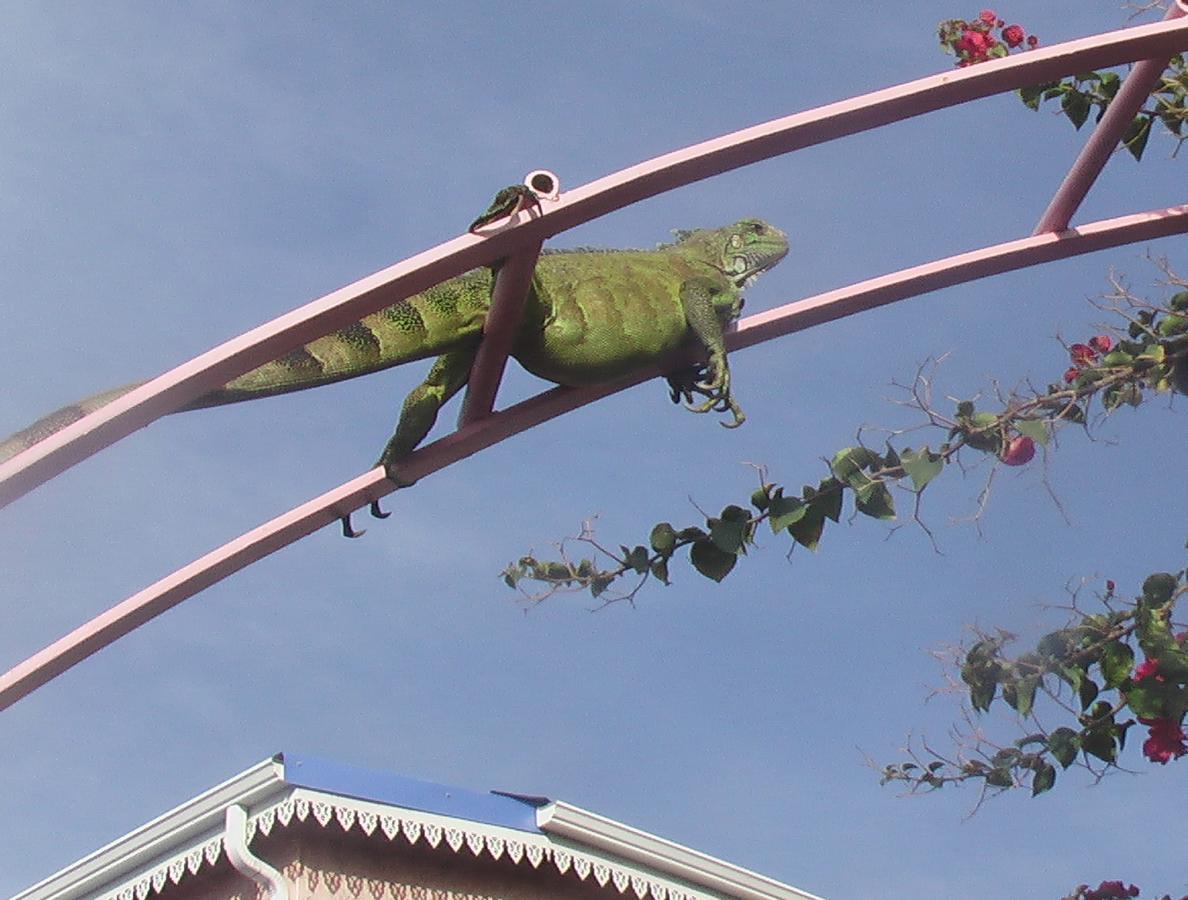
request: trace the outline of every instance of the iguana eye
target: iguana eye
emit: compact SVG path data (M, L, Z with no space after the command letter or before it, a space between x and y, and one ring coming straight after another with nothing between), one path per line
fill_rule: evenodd
M763 234L766 230L764 225L761 223L751 223L749 227L752 233L757 234Z

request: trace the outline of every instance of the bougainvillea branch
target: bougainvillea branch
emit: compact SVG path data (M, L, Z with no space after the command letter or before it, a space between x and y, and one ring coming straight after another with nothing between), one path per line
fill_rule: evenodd
M933 408L930 379L922 368L911 387L911 404L926 417L921 426L941 432L935 445L895 447L889 439L880 450L861 444L843 448L828 457L825 476L795 492L768 480L766 470L759 469L759 485L746 502L726 505L717 515L704 515L704 523L677 527L666 521L652 527L647 544L621 545L617 553L597 543L589 526L571 541L592 549L594 556L574 560L562 542L557 560L542 560L533 555L524 556L501 572L505 582L534 604L560 591L588 590L603 603L632 599L650 579L670 584L670 568L676 555L687 548L693 569L716 582L725 578L753 545L759 529L765 525L776 535L787 534L795 545L817 550L828 522L838 523L848 502L856 514L889 521L897 517L894 487L913 496L913 519L926 529L918 513L921 495L940 474L973 453L991 457L998 466L1018 467L1032 462L1038 446L1048 445L1057 431L1070 424L1086 426L1093 415L1107 415L1123 405L1137 406L1155 393L1188 393L1188 290L1181 290L1161 305L1148 303L1125 293L1126 303L1114 306L1123 323L1120 340L1103 333L1065 347L1071 364L1060 379L1044 388L1015 391L995 398L994 408L978 408L976 399L958 401L951 412ZM623 578L635 579L630 588L606 593ZM1172 285L1188 287L1188 283L1173 279Z
M1025 786L1035 796L1052 789L1058 772L1079 762L1098 777L1118 765L1130 729L1137 725L1148 729L1141 751L1151 763L1166 764L1188 753L1188 743L1182 727L1188 704L1188 633L1174 621L1175 605L1188 594L1188 568L1175 572L1156 572L1147 577L1134 597L1122 599L1113 581L1106 581L1099 595L1100 611L1089 613L1073 603L1074 618L1064 627L1043 636L1030 651L1011 658L1003 652L1015 636L1003 631L977 634L977 640L960 656L960 684L975 715L987 713L996 700L1007 704L1025 724L1028 734L1006 745L991 742L969 716L966 730L953 732L957 750L945 756L923 743L919 751L908 747L906 761L882 767L882 783L905 783L912 792L937 790L947 784L975 781L985 794ZM1037 703L1044 698L1064 721L1057 727L1043 724Z

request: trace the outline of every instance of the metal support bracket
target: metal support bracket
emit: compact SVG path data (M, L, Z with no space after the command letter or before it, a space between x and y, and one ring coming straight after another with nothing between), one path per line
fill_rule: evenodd
M471 369L459 419L459 428L480 420L491 414L498 389L518 331L543 242L534 242L507 258L498 269L492 292L492 301L484 326L483 336ZM540 200L558 200L560 195L559 178L546 170L537 170L526 176L524 182ZM522 215L532 216L532 210L525 210ZM508 227L514 219L498 228Z

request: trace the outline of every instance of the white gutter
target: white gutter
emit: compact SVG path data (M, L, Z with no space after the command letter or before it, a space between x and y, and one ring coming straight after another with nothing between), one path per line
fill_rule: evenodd
M60 871L16 896L13 900L82 900L100 895L104 888L128 877L163 854L176 852L177 848L218 835L224 828L224 809L233 802L255 806L288 789L284 782L282 765L273 759L269 759L190 800Z
M254 881L264 890L265 896L271 900L290 900L286 882L280 872L252 853L247 844L247 811L242 805L232 804L225 810L224 848L229 861L234 868Z
M750 900L822 900L816 896L753 872L563 802L553 802L537 810L537 824L542 830L588 846L592 846L695 884L725 893L728 897Z

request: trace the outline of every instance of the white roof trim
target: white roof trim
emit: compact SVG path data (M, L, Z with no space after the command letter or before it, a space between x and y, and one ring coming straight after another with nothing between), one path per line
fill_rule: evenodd
M126 880L130 872L153 865L164 854L206 843L214 836L220 843L226 806L236 803L251 806L288 787L282 780L284 766L270 758L190 800L65 868L16 896L11 900L70 900L95 896L96 891L116 880Z
M761 875L577 807L559 801L551 803L537 810L537 825L548 833L560 835L581 844L594 847L688 881L746 900L822 900L816 896Z
M214 862L223 854L224 811L233 804L245 807L250 813L246 823L247 841L297 820L347 832L357 828L369 837L402 838L412 845L423 840L430 848L502 858L536 869L548 864L562 874L572 871L582 881L593 878L601 887L610 883L623 896L656 900L719 900L723 897L750 900L821 900L815 896L598 815L557 801L537 810L536 819L542 833L401 807L390 803L353 798L287 783L280 760L267 760L140 827L16 896L12 900L146 900Z

